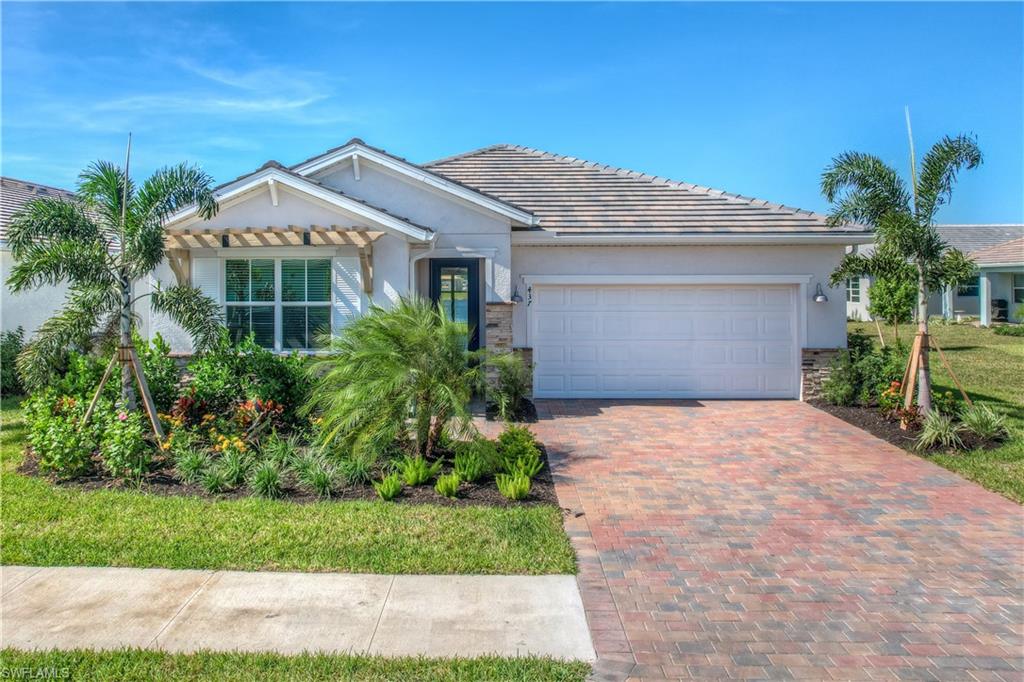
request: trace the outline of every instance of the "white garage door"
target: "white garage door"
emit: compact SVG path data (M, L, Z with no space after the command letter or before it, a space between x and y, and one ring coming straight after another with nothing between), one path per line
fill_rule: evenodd
M594 285L534 285L530 310L531 341L534 351L534 393L537 398L797 398L799 393L798 371L797 286L662 285L656 286Z

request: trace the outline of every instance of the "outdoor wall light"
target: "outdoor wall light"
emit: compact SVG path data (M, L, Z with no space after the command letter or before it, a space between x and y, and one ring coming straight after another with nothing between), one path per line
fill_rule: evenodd
M523 298L520 294L517 285L511 297L511 301L516 304L523 302Z
M819 303L827 303L829 299L823 291L820 283L817 283L816 288L815 294L813 298L814 302Z

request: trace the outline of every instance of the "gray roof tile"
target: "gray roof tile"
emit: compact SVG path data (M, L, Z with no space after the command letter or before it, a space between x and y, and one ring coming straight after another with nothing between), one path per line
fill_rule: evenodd
M705 187L600 164L520 146L502 144L435 161L424 166L442 175L522 207L540 218L540 228L561 232L732 233L803 233L843 231L864 232L867 228L855 225L829 228L823 215Z

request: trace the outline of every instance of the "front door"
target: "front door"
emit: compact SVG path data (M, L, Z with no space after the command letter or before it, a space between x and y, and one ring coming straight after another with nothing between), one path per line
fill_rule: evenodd
M450 319L467 324L469 331L467 346L469 350L477 350L479 346L479 261L475 259L435 259L430 261L431 265L430 295L432 300L443 308Z

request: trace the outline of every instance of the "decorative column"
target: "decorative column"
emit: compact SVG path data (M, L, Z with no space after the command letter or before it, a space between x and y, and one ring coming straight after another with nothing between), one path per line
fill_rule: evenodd
M991 322L991 288L989 276L987 272L981 271L979 278L979 286L978 290L979 300L980 324L984 327L990 326Z
M942 292L942 312L944 319L951 320L954 314L953 297L953 288L949 286L945 286Z

